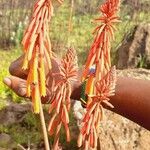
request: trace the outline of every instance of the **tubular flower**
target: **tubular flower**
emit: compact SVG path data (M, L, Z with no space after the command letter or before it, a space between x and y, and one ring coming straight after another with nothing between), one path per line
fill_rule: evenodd
M80 132L78 140L78 145L79 147L83 145L84 145L84 149L87 150L90 148L95 148L95 150L97 146L97 142L99 131L99 125L103 115L103 109L102 104L108 105L109 106L113 108L113 106L109 101L109 97L114 95L115 93L116 77L116 71L115 67L111 67L110 51L111 47L111 42L114 38L114 30L116 30L114 23L120 22L117 13L119 9L119 0L107 0L100 8L102 15L100 18L96 19L96 22L100 22L100 24L94 31L96 34L94 41L92 45L84 68L82 77L83 85L84 85L82 89L81 100L86 108L86 113L82 121Z
M84 81L88 75L88 73L90 69L93 65L96 65L96 77L98 81L104 73L105 75L109 70L111 66L110 53L111 46L110 44L112 39L114 39L114 32L116 29L114 25L114 23L120 22L119 18L117 15L117 13L119 9L119 4L120 4L119 0L107 0L105 4L104 4L100 7L100 11L102 14L102 16L94 21L99 22L100 22L100 26L99 24L94 31L94 34L96 34L94 41L89 52L89 54L86 62L85 67L82 78L83 82Z
M29 71L27 79L27 96L30 97L31 95L35 114L36 113L39 113L39 101L41 100L41 96L46 96L46 82L45 65L45 61L48 65L48 69L51 69L51 62L50 58L52 57L51 44L50 39L48 33L49 33L49 29L48 24L50 21L53 14L53 8L51 0L38 0L34 6L32 18L30 23L24 35L22 42L24 50L25 56L24 60L23 67L24 70L28 69ZM59 0L57 0L61 3L63 1Z
M78 71L76 55L75 51L73 49L69 49L66 55L62 60L60 65L59 66L59 71L61 71L57 74L53 74L60 77L60 79L58 82L53 82L53 95L51 101L51 103L49 109L49 113L52 114L51 120L50 120L48 129L50 134L51 135L55 134L53 149L56 150L58 149L59 139L61 127L64 126L66 133L66 138L68 143L70 140L69 122L69 118L70 104L71 104L70 99L72 89L71 88L71 82L75 80L77 80L77 71ZM54 80L55 81L55 77Z

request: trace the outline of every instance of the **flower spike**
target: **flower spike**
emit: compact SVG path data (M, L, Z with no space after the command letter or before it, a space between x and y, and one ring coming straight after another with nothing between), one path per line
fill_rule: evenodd
M120 21L118 15L117 17L117 13L119 9L119 4L120 4L119 0L107 0L105 4L103 4L100 8L102 15L100 18L96 19L97 24L98 23L100 22L100 25L94 30L95 38L90 50L85 66L84 73L83 71L82 81L84 81L88 75L88 73L90 69L93 65L96 65L96 69L97 75L96 75L97 80L100 79L100 72L106 74L106 72L108 72L110 67L111 67L110 51L111 45L110 47L110 43L114 38L114 32L115 28L114 24ZM105 65L104 63L105 61Z
M82 126L80 130L80 134L78 140L78 145L80 148L83 144L84 145L84 149L87 150L90 148L96 149L97 147L97 142L99 131L99 125L101 120L102 120L104 113L102 105L103 104L113 108L113 106L109 101L109 97L114 95L115 93L116 77L116 71L115 67L111 67L110 51L111 47L111 41L114 40L114 32L116 29L114 25L115 23L120 22L119 18L117 15L119 8L120 1L118 0L107 0L100 8L100 12L102 13L101 17L95 20L98 23L100 23L96 29L94 30L95 38L90 50L85 66L84 71L83 69L82 82L86 86L82 89L86 91L82 91L81 100L83 103L84 101L84 106L86 106L86 113L82 121Z
M66 55L62 60L60 65L59 66L59 71L61 72L55 75L60 77L60 79L57 83L56 81L54 87L55 90L53 94L54 95L52 99L51 98L51 103L49 109L49 113L51 114L52 112L52 117L49 123L49 128L48 128L50 135L56 134L55 135L54 142L53 146L54 150L57 150L59 141L60 131L61 127L64 126L66 133L66 138L68 143L70 140L69 121L69 114L71 102L70 98L72 89L71 84L71 82L77 80L77 73L78 69L77 62L77 57L74 49L68 49L68 51ZM54 129L54 128L56 128L55 132ZM55 81L55 76L54 79Z
M38 0L34 6L32 18L30 23L24 35L22 42L24 50L25 55L24 59L23 68L24 70L28 69L29 71L27 79L27 96L30 97L31 95L35 114L36 113L39 113L39 101L41 100L40 96L46 96L46 82L45 63L49 64L48 65L48 68L50 71L51 67L51 59L52 55L50 38L49 37L48 32L49 34L49 29L48 25L50 21L53 14L53 8L52 1L50 0ZM63 1L59 0L59 3Z

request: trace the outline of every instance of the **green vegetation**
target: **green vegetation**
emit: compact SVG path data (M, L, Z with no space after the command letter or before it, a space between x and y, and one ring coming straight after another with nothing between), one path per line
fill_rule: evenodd
M0 125L0 133L5 133L10 135L16 144L17 147L17 144L26 145L29 141L32 145L32 143L37 144L39 144L42 139L42 135L40 134L41 128L39 120L39 116L37 116L32 113L28 113L25 118L21 123L18 123L14 125L7 125L9 126ZM5 148L8 145L4 145Z
M0 50L0 61L1 59L0 68L0 73L1 71L0 78L0 104L1 102L2 104L1 99L5 99L9 97L9 98L13 100L20 101L20 98L15 95L11 90L7 88L8 87L4 85L3 82L4 77L10 76L9 73L9 67L10 63L21 55L21 50L19 49L12 49L14 50L10 50L4 51L5 50Z

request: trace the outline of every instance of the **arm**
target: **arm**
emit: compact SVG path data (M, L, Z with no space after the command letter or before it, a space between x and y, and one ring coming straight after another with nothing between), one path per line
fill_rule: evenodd
M116 89L116 95L112 97L110 101L114 106L115 108L111 110L135 122L149 130L150 130L150 81L138 80L131 78L125 78L118 77ZM23 62L19 59L13 63L10 67L10 73L14 76L7 78L4 79L4 83L6 84L20 96L25 96L25 86L26 80L25 80L26 73L23 73L20 69L21 64L17 62ZM72 99L74 99L79 100L80 98L81 87L81 83L76 81L73 85ZM80 82L81 72L83 71L79 71L79 80ZM53 61L54 67L54 68L58 68L54 62ZM58 69L52 71L56 72L54 71L58 71ZM49 96L45 97L48 98L48 97ZM18 77L13 77L16 76ZM21 79L22 78L23 78L25 79Z
M114 106L115 108L111 110L135 122L147 129L150 130L150 81L143 80L139 80L131 78L123 77L125 78L118 78L116 89L116 94L115 96L111 98L111 102Z
M142 80L138 80L133 78L123 77L118 77L116 88L116 92L115 96L111 97L110 99L111 104L113 104L114 108L110 110L129 119L137 123L147 129L150 130L150 81ZM73 99L78 99L80 98L80 94L81 88L79 83L77 84L75 84L74 91L72 94ZM107 109L110 109L108 106Z

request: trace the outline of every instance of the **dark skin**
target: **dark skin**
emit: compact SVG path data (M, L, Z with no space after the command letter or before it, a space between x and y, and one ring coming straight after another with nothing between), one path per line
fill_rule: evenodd
M145 128L149 130L150 130L150 81L140 80L124 77L118 77L117 81L116 90L116 95L110 98L110 102L114 105L114 109L112 109L112 111L125 117L135 122ZM12 76L4 79L4 83L10 88L18 95L24 97L26 97L26 84L27 72L29 71L24 71L21 69L23 60L23 56L20 57L20 58L11 63L9 71ZM47 95L44 99L43 97L41 102L46 103L49 98L50 94L49 90L51 86L52 77L52 73L54 73L58 72L59 59L54 59L53 58L52 63L53 68L51 72L47 72ZM80 69L78 76L78 82L76 82L72 83L72 93L71 98L73 99L80 100L81 84L80 79L82 71ZM109 109L111 108L106 108Z

